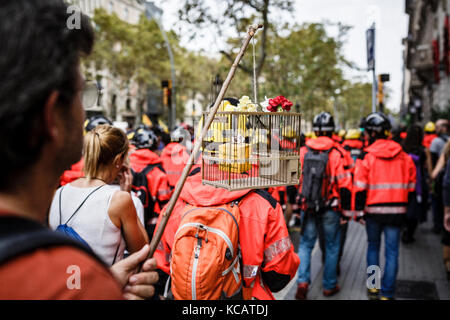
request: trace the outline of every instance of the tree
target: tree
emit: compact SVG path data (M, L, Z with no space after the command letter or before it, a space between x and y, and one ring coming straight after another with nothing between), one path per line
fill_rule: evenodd
M367 116L371 111L372 99L371 101L372 84L368 83L348 81L345 81L339 99L337 100L338 106L338 110L340 117L342 126L347 129L352 128L356 128L359 124L361 118Z
M150 21L143 15L137 25L129 24L118 18L116 14L108 14L104 9L97 9L94 14L93 21L95 25L96 41L93 52L84 62L88 71L93 72L90 76L99 80L106 75L114 85L116 91L122 92L129 90L132 85L137 86L136 98L138 102L139 109L144 106L149 86L154 85L160 86L160 80L171 73L164 41L156 22ZM142 114L142 109L137 111Z
M334 38L328 36L322 24L311 24L295 25L287 36L283 37L274 35L269 41L269 58L264 72L265 78L264 92L267 96L282 94L299 103L303 112L310 111L311 118L316 108L327 109L327 100L335 94L335 90L341 86L343 81L342 71L339 67L339 53L340 47Z
M275 10L279 10L286 14L288 14L293 11L293 1L289 0L236 0L214 1L213 6L208 6L204 0L185 0L183 8L179 12L179 16L181 20L186 22L195 28L207 28L214 25L220 36L224 30L231 27L235 29L237 37L228 42L230 49L220 51L231 63L234 59L235 50L239 48L240 44L236 45L236 39L242 39L243 33L247 31L247 27L252 24L259 23L264 26L258 37L260 43L259 47L258 58L256 64L256 82L260 78L267 56L267 47L268 29L270 24L269 17L269 12ZM248 62L244 61L238 66L249 75L253 76L253 69ZM212 14L213 8L221 5L225 8L222 15ZM195 37L195 30L192 35Z

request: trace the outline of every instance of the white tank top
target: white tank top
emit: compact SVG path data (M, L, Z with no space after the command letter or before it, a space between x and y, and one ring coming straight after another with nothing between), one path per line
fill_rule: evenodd
M113 194L120 189L109 185L105 185L90 195L86 201L68 223L89 245L97 255L103 259L106 264L110 265L123 259L124 252L126 245L122 235L121 230L114 225L109 216L108 211ZM49 219L49 226L54 230L61 224L65 224L90 193L99 187L80 188L67 184L56 191L50 208ZM60 215L60 193L61 195L61 218Z

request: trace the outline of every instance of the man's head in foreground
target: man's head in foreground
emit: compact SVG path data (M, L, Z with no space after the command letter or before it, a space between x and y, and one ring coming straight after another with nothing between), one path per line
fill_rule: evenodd
M80 159L82 147L84 112L81 101L81 94L84 83L80 69L80 57L88 54L93 50L94 34L88 18L80 13L79 28L70 30L67 25L70 17L67 5L61 0L16 0L0 2L0 41L2 45L2 52L0 58L0 152L0 194L18 194L23 187L38 182L37 188L49 189L56 186L58 177L66 168Z

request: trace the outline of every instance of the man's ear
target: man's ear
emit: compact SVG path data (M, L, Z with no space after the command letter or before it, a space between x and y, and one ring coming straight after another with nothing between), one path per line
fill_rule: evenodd
M53 90L48 97L45 104L43 119L44 118L45 131L47 135L50 140L54 140L58 138L60 134L60 129L57 122L61 121L60 115L56 109L59 96L59 92Z

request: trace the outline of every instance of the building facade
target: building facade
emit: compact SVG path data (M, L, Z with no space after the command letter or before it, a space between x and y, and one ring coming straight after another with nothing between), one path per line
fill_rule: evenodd
M434 114L448 112L450 105L450 65L449 22L450 0L405 0L405 10L409 17L408 36L403 40L405 65L404 76L404 95L401 113L405 115L410 114L415 116L417 120L424 122L429 121Z
M88 67L90 73L93 79L97 79L98 84L101 89L101 94L95 106L86 110L87 116L98 114L103 114L114 121L121 122L126 122L132 125L140 121L143 110L146 110L146 103L138 99L138 87L136 83L131 83L128 88L124 89L117 86L113 78L108 70L96 70ZM145 14L145 5L135 0L72 0L71 3L80 8L82 12L92 18L96 9L101 8L105 10L110 14L114 13L122 20L131 24L137 24L142 14ZM113 50L120 50L120 43L114 48L110 48Z

